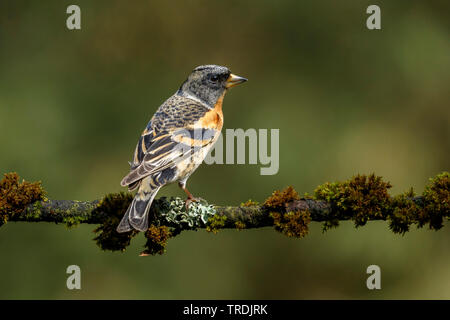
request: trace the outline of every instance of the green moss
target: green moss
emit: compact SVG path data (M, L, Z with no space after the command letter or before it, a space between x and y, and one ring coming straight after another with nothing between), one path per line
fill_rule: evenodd
M145 236L147 239L145 246L146 249L139 255L142 256L154 255L158 254L162 255L165 251L168 239L172 237L172 233L167 226L160 226L150 225L149 229L146 231Z
M424 211L419 224L419 227L423 226L425 223L429 223L430 229L439 230L443 225L443 219L450 216L450 185L449 172L444 172L429 180L431 181L429 183L425 188L423 195L424 205Z
M259 203L250 199L248 200L240 205L242 207L250 207L259 205Z
M271 212L270 214L273 219L275 230L282 233L288 237L292 237L301 238L307 235L308 231L308 226L311 220L310 214L308 210L301 210L297 211L291 211L283 214L276 212Z
M40 201L36 201L31 205L32 209L31 210L27 210L25 215L26 219L31 221L36 220L38 220L42 213L41 211L42 209L42 202ZM43 199L42 201L44 201Z
M240 221L236 221L235 224L236 229L241 230L245 229L246 228L246 224L244 222Z
M322 232L325 232L331 229L336 228L338 227L340 223L338 218L329 218L329 220L324 221L322 225Z
M208 219L206 226L206 231L211 232L213 232L215 235L219 230L219 229L223 228L227 219L227 217L223 215L218 215L216 214Z
M110 194L106 195L99 203L97 208L93 212L92 214L96 214L96 212L106 213L107 217L102 224L93 231L98 235L94 239L99 247L103 250L118 251L125 251L126 247L130 244L131 240L138 232L134 230L129 232L119 233L115 230L131 202L133 198L131 194L120 192L122 193Z
M40 182L35 182L31 183L23 180L20 183L18 174L14 172L4 174L3 178L0 182L0 226L8 221L10 217L22 212L27 206L37 201L45 200L45 192L42 187Z
M293 187L291 186L286 187L283 191L275 190L270 197L265 200L264 205L265 207L275 209L283 208L286 204L292 201L301 199L300 198L300 197Z
M403 234L408 231L412 224L416 224L419 228L428 224L430 229L434 230L438 230L443 227L443 222L445 217L449 218L450 212L449 206L450 198L450 185L448 172L444 172L430 179L430 183L426 186L422 196L422 201L414 201L413 198L415 195L412 189L405 194L394 197L391 204L392 212L388 218L390 229L394 232Z
M337 226L340 219L352 219L357 227L363 225L368 221L375 218L388 220L389 228L395 233L403 234L410 230L410 226L415 224L419 227L429 224L430 229L437 230L443 227L444 217L449 217L450 185L448 172L443 172L430 180L423 194L422 199L416 197L412 189L405 193L394 197L389 197L388 190L391 186L389 182L384 182L381 177L360 175L356 176L346 182L327 183L318 187L315 191L315 199L330 202L332 209L324 225L324 230Z
M313 195L312 197L308 192L305 192L302 197L302 199L314 199Z
M412 187L409 191L404 194L399 195L393 198L391 203L392 211L389 215L387 219L389 224L389 228L395 233L398 233L403 235L410 230L410 226L414 223L416 223L418 218L423 214L423 209L412 199L415 195Z
M90 217L90 215L73 215L73 213L78 211L80 206L78 201L74 201L72 205L70 207L62 209L57 209L53 212L62 216L63 216L62 222L65 224L68 229L74 228L75 227L82 223L84 223L88 221Z
M84 222L88 219L87 218L83 216L72 216L68 215L63 218L63 222L66 226L66 227L70 229L75 227Z
M319 200L323 200L331 203L332 207L331 213L324 227L326 229L337 225L338 218L349 218L353 220L356 227L363 226L370 220L374 218L382 218L384 213L389 211L390 205L390 197L387 190L392 187L389 182L384 182L381 177L372 174L368 176L364 175L359 175L355 176L351 179L344 182L326 183L316 188L315 193L315 198Z

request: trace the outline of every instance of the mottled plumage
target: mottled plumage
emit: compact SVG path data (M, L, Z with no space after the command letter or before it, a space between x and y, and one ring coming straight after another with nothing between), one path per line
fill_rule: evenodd
M180 186L188 196L187 203L196 200L185 187L188 178L202 162L210 149L219 137L223 124L222 102L228 88L247 80L234 75L225 67L210 65L196 67L177 92L163 103L158 109L142 133L135 150L130 172L121 182L121 186L127 186L130 191L137 189L137 193L134 199L117 228L118 232L125 232L134 229L145 232L148 228L148 214L152 201L161 187L172 182L178 182Z

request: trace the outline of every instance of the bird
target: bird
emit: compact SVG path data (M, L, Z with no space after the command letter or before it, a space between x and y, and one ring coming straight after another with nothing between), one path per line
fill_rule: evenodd
M177 182L180 188L186 193L187 197L185 204L187 211L191 202L200 200L190 193L186 187L187 180L203 161L208 152L219 138L224 121L222 107L224 96L230 88L247 81L246 78L232 74L228 67L216 65L203 65L195 68L175 93L160 106L150 120L139 138L130 167L130 172L121 180L121 186L128 187L129 191L138 190L116 229L120 233L135 230L145 232L149 226L149 210L154 199L159 190L166 185Z

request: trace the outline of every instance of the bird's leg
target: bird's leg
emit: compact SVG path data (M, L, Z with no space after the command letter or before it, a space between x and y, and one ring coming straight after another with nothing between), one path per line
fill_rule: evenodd
M197 198L192 195L188 190L186 187L185 183L179 182L179 187L186 193L187 197L186 201L185 202L186 211L188 211L189 207L189 206L192 202L196 202L202 199L198 198Z

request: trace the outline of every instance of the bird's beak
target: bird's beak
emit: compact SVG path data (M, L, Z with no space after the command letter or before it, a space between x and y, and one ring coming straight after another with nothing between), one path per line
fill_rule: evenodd
M231 73L226 82L226 88L230 88L237 85L242 83L248 81L248 79L232 74Z

